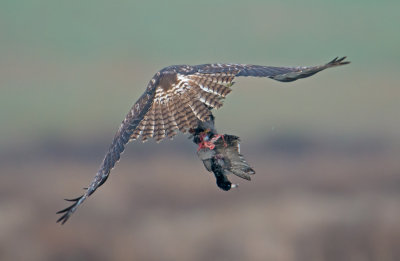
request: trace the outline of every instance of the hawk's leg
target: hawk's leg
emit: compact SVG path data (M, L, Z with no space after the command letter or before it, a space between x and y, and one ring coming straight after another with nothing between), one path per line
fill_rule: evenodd
M212 150L215 148L215 144L218 140L218 139L222 138L225 148L227 145L225 141L224 136L225 135L217 134L210 134L210 130L208 129L200 133L199 138L199 143L198 151L204 148L208 148L208 149Z
M198 144L198 152L202 149L207 148L213 151L215 147L215 143L221 138L222 138L225 147L227 147L227 145L224 138L224 135L220 134L218 134L214 126L214 116L210 115L210 119L204 122L200 121L197 127L189 130L189 131L193 136L193 142L197 144Z

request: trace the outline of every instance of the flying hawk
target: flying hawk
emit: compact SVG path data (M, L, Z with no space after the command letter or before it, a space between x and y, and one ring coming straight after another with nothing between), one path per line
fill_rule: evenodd
M193 136L193 141L199 145L198 153L206 168L214 173L219 187L224 190L228 190L234 186L226 178L227 171L249 180L254 171L245 161L239 150L239 138L232 135L219 135L214 128L214 118L210 109L221 108L223 99L230 93L234 78L242 76L266 77L283 82L288 82L307 77L328 68L348 64L348 61L344 61L346 57L332 59L329 63L323 65L307 67L277 67L241 64L206 64L193 66L187 65L175 65L167 67L156 73L148 84L144 93L133 106L123 121L116 134L95 177L83 195L77 198L66 200L74 203L70 206L56 213L63 215L56 221L64 224L75 211L79 205L107 180L111 170L118 161L128 141L140 139L145 141L152 137L158 142L167 137L171 138L177 134L178 130L184 133L189 131Z

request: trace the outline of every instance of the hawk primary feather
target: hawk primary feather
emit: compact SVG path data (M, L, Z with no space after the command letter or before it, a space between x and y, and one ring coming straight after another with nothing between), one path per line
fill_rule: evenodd
M324 65L307 67L277 67L240 64L206 64L193 66L185 65L176 65L167 67L156 73L148 84L144 93L133 106L123 121L114 138L96 175L85 192L82 196L68 201L74 202L71 206L56 213L63 214L57 221L64 224L79 205L107 180L111 170L118 161L128 142L141 138L143 142L153 137L157 142L167 137L171 138L176 135L178 130L184 133L191 129L195 129L200 122L204 122L212 118L211 109L223 106L222 100L230 93L234 78L242 76L266 77L283 82L288 82L307 77L328 68L350 63L343 60L347 57L337 58Z

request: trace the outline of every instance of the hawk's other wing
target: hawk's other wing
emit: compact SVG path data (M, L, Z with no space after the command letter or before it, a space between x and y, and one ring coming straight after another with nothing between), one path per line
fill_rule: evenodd
M217 73L228 73L232 71L236 71L235 76L240 77L238 76L267 77L278 81L285 82L289 82L308 77L328 68L344 65L351 63L348 61L344 61L346 57L339 58L337 57L324 65L312 66L283 67L265 66L256 65L238 64L207 64L195 66L195 69L200 73L208 74Z
M63 214L57 222L65 223L78 206L100 186L106 181L111 170L119 159L127 143L131 140L135 140L141 137L143 141L154 137L158 142L167 136L171 138L177 134L177 130L184 132L192 128L196 128L199 121L206 121L211 116L210 109L222 107L222 101L231 90L233 79L237 76L267 77L279 81L287 82L310 76L318 72L331 67L347 64L344 57L339 59L337 58L324 65L308 67L278 67L237 64L206 64L194 66L184 65L169 66L156 73L149 83L145 92L133 106L123 121L114 138L97 173L84 194L80 197L68 201L74 202L71 206L56 213Z
M59 214L63 214L57 221L63 224L68 220L70 216L85 199L89 196L100 186L107 180L110 172L120 158L120 156L123 152L127 143L129 142L130 137L149 110L153 100L154 92L149 85L145 92L133 106L123 121L114 138L112 143L109 148L97 173L84 194L84 195L74 199L65 199L68 201L74 202L72 205L56 213Z

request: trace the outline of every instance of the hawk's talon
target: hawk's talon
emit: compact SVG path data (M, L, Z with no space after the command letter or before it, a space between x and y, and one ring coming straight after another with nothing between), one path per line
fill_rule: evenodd
M199 144L198 151L204 148L207 148L211 150L214 150L215 146L215 142L219 139L222 138L222 139L224 143L224 147L226 147L228 146L224 138L224 135L218 134L213 135L213 136L210 140L209 137L210 129L206 129L206 130L202 132L199 136L200 141Z

